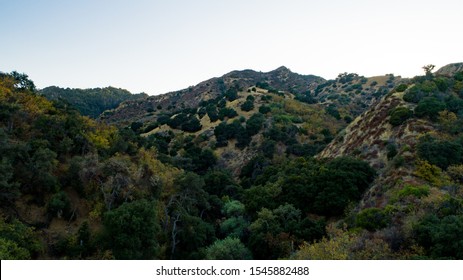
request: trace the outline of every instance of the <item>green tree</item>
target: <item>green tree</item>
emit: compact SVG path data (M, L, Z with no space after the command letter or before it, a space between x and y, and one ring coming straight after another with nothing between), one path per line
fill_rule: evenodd
M436 121L439 115L439 112L445 110L447 105L443 102L434 97L427 97L420 101L415 109L415 115L418 117L427 117L434 121Z
M218 117L220 120L224 120L226 118L233 118L239 115L237 113L233 108L224 107L219 110Z
M34 84L32 80L29 79L28 75L27 75L23 73L19 73L15 71L12 71L10 75L12 76L16 83L14 84L15 88L22 90L26 90L31 92L35 92L36 90L35 84Z
M400 85L396 87L396 91L399 92L403 92L409 87L405 84L400 84Z
M227 99L227 100L231 102L232 101L236 100L238 97L238 89L236 87L232 87L226 91L225 96Z
M106 213L103 222L106 230L108 247L113 251L114 255L117 259L153 259L158 257L159 249L159 244L157 239L160 229L155 209L155 205L154 201L141 200L123 204L119 207Z
M65 192L58 192L52 196L49 202L47 207L48 213L52 215L53 216L69 218L71 207L70 201Z
M252 259L251 253L245 246L238 238L228 237L222 240L218 240L208 247L206 248L205 259L212 260L248 260Z
M28 250L22 247L19 247L15 242L0 237L0 259L3 260L23 260L30 259L30 254Z
M415 228L416 239L420 245L424 247L431 258L436 259L463 259L463 215L452 215L440 218L432 214L423 219Z
M434 165L435 165L445 170L449 165L461 164L463 157L463 147L458 141L438 140L428 135L427 136L421 137L417 146L418 155L423 159Z
M196 132L200 130L201 130L202 126L199 120L194 116L192 116L189 120L181 125L182 130L188 132Z
M252 101L248 100L247 100L240 106L241 110L248 112L254 109L254 103Z
M432 71L435 67L435 65L429 64L422 67L422 68L425 72L426 77L431 78L432 76Z
M265 117L260 113L255 113L257 114L253 114L246 122L246 130L248 134L252 136L253 135L257 134L261 129L265 121Z
M284 204L273 210L262 208L258 213L257 218L249 227L250 234L249 241L249 245L255 257L259 259L266 259L287 258L294 251L294 245L302 242L302 240L312 241L322 237L324 233L324 229L325 225L323 221L318 222L314 222L306 218L302 218L301 211L290 204Z
M389 122L392 126L396 126L400 125L413 116L413 111L405 107L397 107L390 111L390 117Z
M2 204L12 202L19 194L19 184L13 181L13 168L11 164L7 158L3 157L0 161L0 201Z
M356 221L357 226L367 229L369 231L373 231L386 227L389 223L389 218L387 214L381 209L377 208L368 208L361 211L357 214Z
M27 226L17 220L14 219L8 222L0 215L0 259L29 259L37 256L43 249L39 239L33 228Z

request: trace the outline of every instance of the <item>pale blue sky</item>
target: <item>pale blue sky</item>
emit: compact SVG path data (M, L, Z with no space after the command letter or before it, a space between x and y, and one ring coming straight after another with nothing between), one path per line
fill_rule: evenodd
M113 86L150 94L158 94L184 88L215 76L220 76L233 70L252 69L260 71L269 71L283 65L300 74L314 74L329 79L342 72L354 72L367 76L391 73L405 77L421 74L423 65L432 63L439 67L449 63L463 61L463 1L459 0L394 0L382 1L352 0L348 1L334 0L315 1L311 0L246 0L147 1L91 0L74 1L66 0L0 0L0 71L7 72L14 70L28 74L40 89L51 85L83 88Z

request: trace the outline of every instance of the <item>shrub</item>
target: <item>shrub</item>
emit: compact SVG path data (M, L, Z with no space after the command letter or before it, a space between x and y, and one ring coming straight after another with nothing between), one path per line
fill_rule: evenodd
M448 84L448 80L445 78L437 78L433 80L435 81L434 82L439 90L439 91L444 92L448 89L449 85Z
M418 160L416 164L416 172L415 174L419 177L433 184L434 185L438 185L442 182L441 181L442 170L438 167L429 163L429 162L421 160Z
M463 72L457 72L454 76L454 78L458 81L463 81Z
M460 143L446 140L437 140L430 136L426 136L421 138L417 146L418 155L423 159L434 165L435 165L445 170L449 165L453 165L460 164L463 158L463 148Z
M436 259L444 258L449 259L463 259L463 215L452 215L440 218L435 215L429 215L422 220L416 227L414 232L419 245L423 246L430 257Z
M231 118L236 117L238 115L236 111L234 109L225 107L226 108L222 108L219 110L218 117L220 120L224 120L226 118L224 117Z
M342 119L341 118L340 114L335 105L331 104L325 109L326 113L327 113L332 116L338 120Z
M413 112L409 109L405 107L397 107L390 111L390 116L389 123L393 126L397 126L403 124L405 121L413 116Z
M124 203L120 207L110 211L105 214L103 222L106 230L108 243L109 248L113 251L114 255L117 259L152 259L156 257L158 252L159 246L156 237L160 230L156 215L155 205L151 202L144 200L134 201L136 202Z
M254 105L252 101L248 100L246 101L242 104L240 108L242 108L240 109L247 112L252 110L253 108L254 110Z
M271 108L267 106L263 105L260 107L259 108L259 112L262 114L266 114L270 112L271 110Z
M398 151L397 150L397 145L396 147L395 143L389 143L386 147L387 152L387 156L388 160L392 159L393 158L397 155Z
M206 248L205 259L212 260L248 260L252 259L251 253L238 238L229 237L223 240L216 240L213 244Z
M427 94L422 93L418 85L414 85L416 86L413 86L404 94L403 99L404 101L413 103L417 103Z
M190 132L196 132L200 130L201 130L202 126L199 120L194 116L187 121L188 122L183 123L181 127L183 131Z
M443 102L434 97L427 97L420 101L415 109L415 115L418 117L427 117L432 120L435 121L437 120L439 114L438 113L446 109L446 104Z
M398 86L397 85L396 90L398 92L403 92L409 87L405 84L402 84Z
M238 90L234 87L232 87L226 91L225 96L230 102L236 100L238 97Z
M430 191L430 190L429 186L417 186L407 185L397 193L398 197L401 198L409 196L413 196L417 198L421 198L429 195Z
M356 217L356 225L369 231L375 231L384 228L389 224L390 220L389 216L382 209L376 208L368 208L359 212Z
M275 149L275 145L277 143L273 140L265 140L262 144L261 149L263 153L263 155L267 158L271 158L272 160Z
M66 194L67 193L61 192L54 194L50 200L47 209L49 214L53 216L64 217L68 217L70 213L71 206L70 205L70 201Z
M188 121L188 115L184 113L180 113L172 118L171 117L167 123L170 127L174 129L178 128L184 123Z
M264 116L261 113L257 113L253 115L246 121L246 130L249 135L254 135L258 133L262 127L265 120Z

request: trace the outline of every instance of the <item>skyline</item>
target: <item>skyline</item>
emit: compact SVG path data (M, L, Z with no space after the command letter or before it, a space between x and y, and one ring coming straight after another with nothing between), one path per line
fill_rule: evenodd
M0 0L0 23L4 30L0 47L0 72L17 71L28 75L40 89L51 85L74 88L114 87L127 89L133 93L144 92L153 95L182 89L213 77L221 76L231 71L249 69L265 72L273 70L283 65L300 74L310 74L333 80L341 72L354 72L367 77L391 73L405 77L422 75L422 65L435 64L437 69L447 64L462 61L463 40L459 30L463 23L461 16L463 3L455 0L429 1L376 1L356 0L350 1L332 0L320 2L314 1L227 1L188 1L174 0L167 3L159 1L80 1L33 1L29 0L7 1Z

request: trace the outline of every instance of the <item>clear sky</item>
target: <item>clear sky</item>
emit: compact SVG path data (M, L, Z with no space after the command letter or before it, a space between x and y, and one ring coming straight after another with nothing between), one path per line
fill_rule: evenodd
M83 88L113 86L127 89L134 93L158 94L184 88L212 77L220 76L233 70L252 69L266 72L283 65L300 74L315 74L330 80L342 72L353 72L366 76L382 75L388 73L409 77L422 73L421 65L434 64L439 67L449 63L463 61L463 0L385 0L381 1L369 0L192 0L136 1L104 0L0 0L0 72L16 71L26 73L41 88L52 85Z

